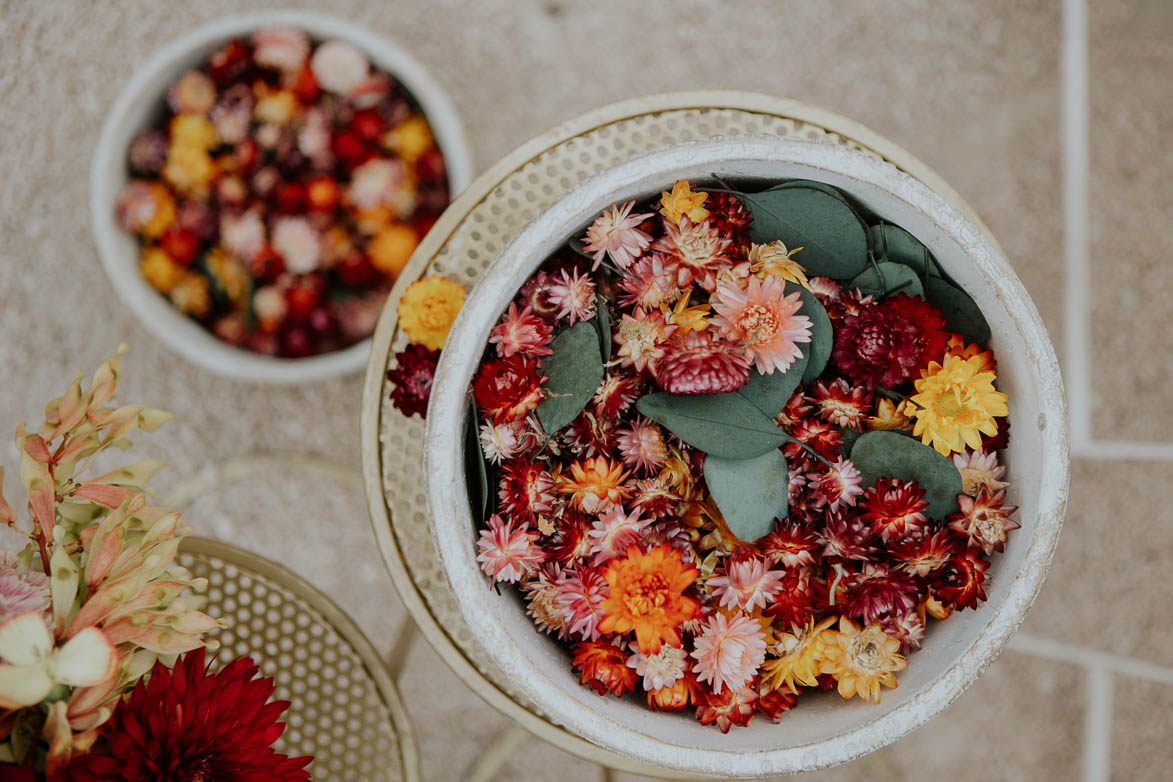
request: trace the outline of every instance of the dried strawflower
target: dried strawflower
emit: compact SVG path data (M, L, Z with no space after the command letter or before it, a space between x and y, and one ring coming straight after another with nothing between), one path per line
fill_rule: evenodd
M736 690L742 687L752 679L765 659L766 644L761 625L755 620L741 614L730 619L720 613L716 613L707 621L701 634L696 637L692 657L696 659L694 669L700 682L709 682L715 694L720 695L725 688Z
M591 565L598 566L625 555L641 542L645 528L651 523L651 519L644 518L638 509L627 514L620 504L614 504L598 514L588 533L590 541Z
M968 359L952 356L947 358L944 365L932 361L915 384L917 393L911 399L917 406L914 413L916 420L913 433L946 457L953 452L962 452L967 447L977 450L983 447L981 434L992 436L998 433L994 418L1008 416L1007 395L994 389L994 373L982 370L983 361L979 355Z
M916 578L906 573L892 572L883 565L865 564L861 572L850 578L843 605L843 614L869 625L884 616L903 614L915 608L923 588Z
M704 192L693 192L689 182L685 180L677 180L671 191L662 191L660 202L661 206L660 213L664 215L671 224L678 224L683 216L687 216L693 223L700 223L709 217L709 212L703 206L709 194Z
M648 691L673 688L677 682L683 679L689 666L686 652L679 646L662 644L658 652L648 654L639 650L638 644L633 644L632 649L634 653L628 658L627 663L643 680L643 688Z
M642 258L629 268L629 273L619 281L619 288L623 291L618 300L621 306L631 308L639 307L645 310L654 310L671 303L681 297L681 290L676 284L676 274L674 269L666 263L663 254L654 253L650 256Z
M645 554L633 545L624 558L612 559L604 573L611 594L602 603L604 617L598 628L602 633L623 633L634 632L640 653L652 656L660 652L662 645L679 646L681 642L679 627L681 623L697 616L700 610L700 602L682 594L696 579L700 571L694 566L685 564L677 550L664 546L653 547Z
M616 696L621 696L633 689L637 681L637 673L626 665L627 655L622 648L606 642L588 642L579 643L575 648L572 663L573 669L581 671L580 683L589 685L601 695L609 693Z
M976 608L978 604L986 599L984 584L987 578L986 571L990 565L989 561L981 559L978 551L973 548L955 554L947 560L945 564L931 574L930 582L934 595L945 605L953 609Z
M186 73L176 82L172 86L168 92L168 104L176 114L208 114L216 103L216 88L214 82L205 74L197 70L191 70Z
M862 699L880 703L881 687L897 687L895 673L904 669L907 664L905 658L899 654L900 641L887 635L879 624L872 624L862 629L848 618L842 617L837 630L828 632L820 667L821 673L833 675L839 694L845 699L858 694Z
M863 494L860 472L851 461L841 457L825 471L808 478L812 491L815 507L820 509L825 506L832 512L855 505L858 497Z
M540 462L516 459L506 463L500 473L498 495L503 509L508 517L528 523L536 522L540 517L553 512L555 480Z
M439 351L430 349L420 344L412 343L395 355L396 366L387 372L387 379L393 386L390 397L395 407L406 416L418 415L425 418L433 380L439 357Z
M551 281L546 294L550 306L554 308L558 319L566 319L570 325L580 321L590 320L596 313L595 285L589 276L580 274L576 268L568 274L566 269L561 269L560 274Z
M723 339L710 331L690 331L675 336L664 345L664 356L658 360L655 370L656 383L667 392L680 395L724 393L736 390L748 382L751 360L741 344Z
M620 269L627 269L643 252L651 242L651 237L638 227L646 220L654 215L646 213L632 214L634 200L621 206L613 205L599 216L587 230L583 250L594 258L592 270L597 269L605 256L609 257Z
M756 714L759 697L758 690L751 686L728 687L723 692L719 691L703 693L702 699L697 706L697 718L702 725L716 724L723 733L727 733L732 726L748 726Z
M442 347L453 322L465 299L465 290L460 284L441 276L433 275L413 282L407 289L398 306L399 325L412 341L420 343L432 349L438 349Z
M785 685L793 694L798 694L798 686L817 687L825 638L824 634L836 621L835 617L828 617L817 624L812 619L803 624L790 625L791 631L779 633L776 642L769 647L769 653L775 656L767 660L762 668L762 683L770 689L779 689Z
M964 494L957 495L960 512L948 516L949 528L958 533L970 547L979 548L986 554L1003 551L1009 532L1020 528L1020 524L1009 517L1017 510L1017 506L1004 504L1005 490L992 492L983 485L974 497Z
M646 475L658 470L663 466L669 455L662 429L656 424L642 417L637 417L629 427L616 431L616 443L625 465Z
M484 572L496 582L514 583L534 571L545 559L544 553L535 544L540 536L523 525L514 525L512 521L505 521L499 514L493 514L487 522L487 528L481 531L477 544L478 553L477 560Z
M632 366L637 372L647 370L655 374L657 362L666 354L666 342L675 333L677 326L668 323L660 311L647 312L638 306L631 315L624 314L614 338L619 347L615 354L625 366Z
M762 278L773 276L802 286L809 289L809 284L804 267L792 259L792 255L800 248L789 250L783 242L779 240L762 245L751 244L748 256L752 273Z
M716 270L730 261L726 253L731 243L729 239L722 237L708 222L694 223L685 215L677 223L665 221L665 234L653 246L655 250L661 251L677 269L677 285L683 289L694 283L711 292L717 288Z
M718 568L715 574L706 581L706 588L718 599L720 607L728 609L739 609L749 612L759 609L764 609L773 598L782 588L784 575L783 571L771 570L766 562L754 557L744 559L731 559L725 568Z
M783 283L779 278L771 276L764 280L753 277L747 279L744 286L733 284L722 284L713 299L713 307L716 313L711 322L725 339L741 343L761 374L771 374L776 370L784 372L803 352L798 346L811 340L811 321L807 316L796 314L801 306L800 293L786 295Z
M605 614L603 602L608 592L608 587L601 571L597 569L583 566L563 573L556 584L557 590L556 601L564 619L567 630L571 636L594 642L599 636L599 625Z
M570 475L563 474L558 477L557 489L561 493L570 495L570 504L576 509L593 514L603 514L627 496L628 492L622 485L627 476L619 462L613 462L604 455L574 462L570 466Z
M257 30L252 34L253 57L258 64L279 70L295 72L301 68L309 54L311 42L301 29L286 27L271 27Z
M812 393L807 398L815 407L823 419L841 428L862 430L872 403L872 395L863 387L852 387L842 378L837 378L828 384L821 380L816 382Z
M892 388L910 379L919 365L922 350L918 329L900 314L883 306L871 305L862 308L858 315L846 315L835 332L834 361L840 372L854 384L870 389L877 387Z
M982 487L991 492L997 492L1008 484L1000 479L1004 477L1006 468L998 464L997 454L980 449L953 455L953 462L961 474L963 493L975 498Z
M885 543L894 538L900 538L919 531L928 521L925 511L929 504L924 498L925 490L915 483L880 476L873 487L867 489L859 503L863 520L868 522Z
M552 328L534 313L531 307L527 306L519 310L516 304L512 302L490 334L489 343L496 345L497 354L502 357L507 357L517 354L525 354L537 356L549 355L553 353L550 343L552 339Z
M323 89L339 94L345 95L360 85L367 77L369 70L369 63L365 55L351 43L341 40L332 40L319 45L311 57L310 64L314 77Z
M536 407L545 397L545 393L540 387L545 378L539 374L539 363L534 359L520 354L483 364L473 381L473 393L479 410L493 418L496 423L511 421L522 418Z

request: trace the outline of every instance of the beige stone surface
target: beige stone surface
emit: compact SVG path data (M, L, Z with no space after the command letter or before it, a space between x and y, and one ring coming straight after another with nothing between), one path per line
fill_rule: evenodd
M1173 86L1168 76L1173 70L1173 5L1160 2L1120 3L1096 0L1089 7L1090 122L1091 140L1089 200L1093 286L1091 304L1094 410L1093 433L1101 439L1173 440L1173 336L1173 265L1163 236L1173 204L1173 181L1168 164L1169 127L1173 126Z
M734 87L790 96L851 116L911 150L945 176L989 223L1034 296L1053 335L1061 329L1060 1L971 0L946 4L924 0L812 2L683 0L673 3L411 0L389 3L336 0L315 7L362 23L407 45L447 88L463 113L480 170L548 126L608 102L649 92L708 87ZM181 420L140 441L142 454L164 457L173 467L158 479L164 495L207 466L254 453L305 453L357 469L361 378L354 377L303 387L255 387L207 375L167 351L122 307L103 275L89 234L88 172L101 121L121 85L159 45L210 19L244 10L315 4L210 0L187 3L0 0L0 339L0 432L39 418L44 401L61 391L75 368L90 369L124 340L134 347L124 364L123 398L174 409ZM1164 2L1091 2L1092 68L1093 359L1098 435L1167 440L1172 271L1159 237L1173 199L1162 145L1169 118L1170 10ZM1030 633L1173 665L1173 630L1159 598L1172 590L1166 553L1173 545L1169 464L1077 462L1071 516L1048 584L1026 627ZM845 780L1078 778L1083 682L1077 669L1008 653L948 712L882 754L811 779ZM225 538L289 564L341 602L382 650L388 647L404 615L374 551L359 488L311 470L265 467L247 481L208 489L186 511L197 533ZM423 642L414 644L400 686L416 724L427 780L460 780L491 737L510 724L462 686ZM1112 756L1120 779L1160 778L1167 765L1169 691L1119 680ZM599 780L599 771L536 742L525 742L496 777L503 780ZM14 449L0 444L0 462L15 465Z

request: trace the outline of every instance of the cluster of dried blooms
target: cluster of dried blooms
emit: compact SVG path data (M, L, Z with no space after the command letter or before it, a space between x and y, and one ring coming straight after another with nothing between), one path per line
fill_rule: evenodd
M516 585L538 629L565 642L581 682L602 694L639 693L655 711L692 710L703 724L746 725L759 713L776 722L808 690L831 690L877 702L925 636L927 622L983 602L990 559L1016 527L996 451L1006 446L1007 396L996 390L994 355L949 330L940 310L922 296L888 290L870 291L812 273L782 241L751 242L751 214L735 192L699 192L680 182L656 204L613 206L529 279L500 318L472 387L489 488L478 546L481 567L494 583ZM781 477L759 485L740 483L748 472L696 444L736 441L741 434L778 438L753 463L781 464ZM743 536L743 502L718 489L723 481L745 496L780 494L781 514L765 513L765 528ZM726 411L780 387L787 389L764 420L772 431L732 421ZM923 474L905 474L884 455L893 445L912 450ZM435 363L401 358L426 393ZM580 356L598 331L598 369ZM562 354L560 343L578 331L577 359ZM562 420L577 383L589 390Z
M394 278L450 199L445 164L426 118L411 95L387 73L372 68L364 53L341 39L314 43L300 29L269 28L229 42L171 86L160 125L134 138L127 155L132 179L117 201L117 221L141 240L140 270L149 283L176 306L229 344L265 354L301 357L338 349L370 336Z
M0 553L0 777L5 779L91 782L132 779L240 778L227 774L245 760L268 780L309 779L303 769L310 758L288 759L270 749L282 728L277 719L288 703L267 703L273 683L255 678L256 668L244 657L205 684L204 646L216 646L202 636L222 624L199 609L207 580L193 577L175 559L181 540L190 532L177 514L152 503L146 484L164 464L156 459L136 462L99 475L86 475L94 461L112 449L125 451L135 430L150 432L174 417L164 411L133 405L113 406L123 348L99 368L86 389L79 374L64 395L47 404L44 424L33 434L19 427L20 477L28 495L28 523L23 525L0 492L0 521L29 539L20 553ZM167 669L181 658L182 674Z

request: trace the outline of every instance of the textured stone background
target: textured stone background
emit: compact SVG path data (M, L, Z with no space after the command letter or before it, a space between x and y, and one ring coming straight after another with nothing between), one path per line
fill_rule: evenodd
M992 226L1063 350L1062 3L1056 0L770 2L749 0L653 2L336 0L320 7L407 44L447 88L464 115L479 170L552 124L608 102L660 90L733 87L794 97L851 116L912 151L949 180ZM88 165L105 112L125 79L162 43L220 15L286 4L237 0L87 2L0 0L0 432L39 418L42 403L62 390L75 368L91 369L122 340L131 343L121 398L173 409L181 420L139 444L142 452L165 457L172 467L158 479L164 494L211 465L254 454L306 454L358 468L359 376L294 389L243 385L205 374L167 351L123 308L102 272L89 232ZM947 713L883 753L816 777L829 780L1031 779L1081 777L1086 712L1112 718L1087 724L1111 737L1110 773L1121 779L1168 779L1173 686L1118 676L1114 695L1087 688L1086 654L1101 651L1168 668L1173 665L1173 624L1165 605L1173 587L1168 552L1173 543L1169 461L1098 460L1093 447L1076 459L1071 512L1050 579L1023 632L1062 643L1052 658L1009 652ZM1094 437L1172 443L1173 266L1161 236L1173 199L1166 144L1173 121L1173 6L1160 0L1089 0L1091 289L1087 291ZM243 481L215 486L188 506L187 519L199 534L224 537L293 566L339 600L383 650L389 648L405 616L373 546L360 488L318 470L261 463ZM411 650L401 689L415 719L428 780L458 780L506 721L462 687L422 643ZM599 780L601 771L533 740L511 755L499 780ZM16 464L12 445L0 445L3 464ZM1093 761L1088 780L1108 777Z

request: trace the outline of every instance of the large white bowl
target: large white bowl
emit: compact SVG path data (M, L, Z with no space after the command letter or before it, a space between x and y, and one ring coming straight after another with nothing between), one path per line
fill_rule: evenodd
M235 16L212 22L163 47L138 69L120 93L104 123L91 168L91 213L93 232L106 273L120 296L147 328L183 357L217 374L248 381L282 383L313 381L355 371L365 366L369 349L369 338L344 349L303 359L287 359L267 356L228 345L176 309L146 282L138 270L139 240L121 229L115 218L115 199L128 181L127 152L131 140L155 121L168 87L186 71L204 62L208 55L229 40L263 27L281 25L302 28L314 39L345 39L365 51L374 65L400 81L421 105L445 159L450 191L453 198L469 184L472 171L471 157L459 116L444 90L414 58L391 42L360 27L332 17L302 11L288 10Z
M521 232L473 289L451 331L436 374L427 420L425 455L432 533L459 607L479 643L517 687L554 721L602 747L661 767L703 775L745 777L810 770L844 762L891 743L944 709L994 660L1023 619L1046 574L1061 526L1069 474L1067 418L1057 358L1036 309L1002 252L985 231L930 187L874 156L841 146L786 138L742 137L683 143L632 160L582 183ZM564 647L535 629L514 591L504 598L490 589L476 562L476 526L470 514L463 459L468 389L495 320L536 266L609 204L659 193L679 178L702 180L712 175L730 179L814 179L838 187L882 218L908 229L929 247L947 272L974 298L989 320L999 367L999 386L1010 395L1012 437L1006 459L1022 526L991 566L987 603L932 626L923 649L913 655L895 690L885 690L880 706L830 695L810 695L777 726L762 719L724 735L687 715L652 713L636 698L600 697L577 682Z

